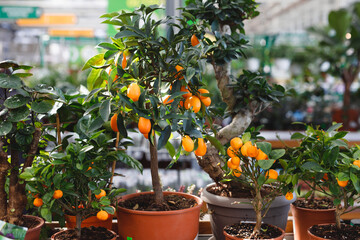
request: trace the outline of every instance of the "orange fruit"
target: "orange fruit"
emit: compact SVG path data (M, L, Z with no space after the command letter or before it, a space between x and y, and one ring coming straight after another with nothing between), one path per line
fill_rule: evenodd
M247 157L248 155L247 151L250 146L252 146L252 142L250 141L246 142L241 148L241 152L244 157Z
M200 43L198 38L197 38L195 34L193 34L191 38L191 44L193 47L199 44Z
M143 135L147 140L148 138L148 134L143 134Z
M97 195L94 196L98 199L100 199L102 197L106 196L106 192L102 189L100 190L101 192Z
M125 55L124 54L122 61L122 68L125 69L127 65L127 59Z
M259 152L257 147L255 146L249 146L247 150L247 153L249 157L256 158Z
M182 100L180 100L179 105L182 107L184 107L184 101Z
M139 131L143 134L148 134L150 132L151 128L151 123L150 119L146 119L146 118L141 117L139 118L138 127Z
M201 108L201 102L199 98L195 96L190 96L192 97L187 98L185 102L185 107L186 109L193 108L191 109L195 112L194 113L200 112L199 111Z
M346 187L347 185L349 180L343 181L337 180L339 186L342 187Z
M36 207L41 207L43 204L43 200L40 198L35 198L33 202L33 205Z
M207 98L201 99L201 102L207 107L211 105L211 98L209 97L205 97Z
M119 132L117 124L117 118L118 114L116 112L111 118L110 124L111 128L114 132Z
M134 101L134 102L138 101L139 97L141 93L140 88L137 83L131 83L128 88L127 91L127 97L128 97Z
M54 199L58 199L62 198L63 194L62 190L55 190L53 196Z
M87 171L91 170L92 168L93 167L88 167Z
M175 78L179 78L179 80L183 79L184 78L180 72L184 69L182 66L178 65L176 65L175 68L177 71L178 72L175 76Z
M233 170L232 174L234 175L232 176L239 177L240 177L242 172L242 169L239 167L241 166L237 167L237 168Z
M231 146L227 149L227 155L231 158L236 156L237 152L238 151L234 150Z
M97 219L101 220L99 221L104 221L108 219L109 215L106 211L102 210L98 212L96 216L97 216Z
M233 165L238 166L239 166L240 162L240 158L236 156L235 156L231 158L231 161Z
M206 144L205 143L203 138L198 138L198 147L194 152L196 156L204 156L206 154L207 148Z
M232 138L230 142L231 147L236 150L238 150L242 147L243 143L241 139L242 138L236 137L234 138Z
M192 92L191 94L190 91L184 86L182 86L180 90L182 92L186 92L186 93L182 95L185 99L191 97L192 96Z
M233 169L234 169L238 166L235 166L232 162L230 158L227 162L227 164L228 168Z
M200 92L199 97L201 100L207 98L206 96L202 96L202 94L206 93L207 94L210 92L206 89L198 89L199 94Z
M266 154L260 149L258 149L258 155L256 156L256 160L267 160L268 158L267 154Z
M80 209L84 209L84 207L82 203L79 203L81 204L77 207Z
M185 151L190 152L192 152L194 148L194 143L192 139L191 140L190 136L186 135L182 138L182 147L183 147Z
M278 175L277 171L273 169L269 169L266 173L265 176L269 178L270 179L277 179Z
M359 167L360 167L360 160L356 160L352 163L355 165Z
M169 94L164 100L163 103L167 105L167 104L171 104L174 100L174 99L169 100L171 101L167 100L171 97L170 96Z
M287 192L285 196L286 199L288 200L292 200L293 198L293 193L291 192Z
M322 180L325 181L326 181L330 178L328 178L328 174L326 172L323 176Z

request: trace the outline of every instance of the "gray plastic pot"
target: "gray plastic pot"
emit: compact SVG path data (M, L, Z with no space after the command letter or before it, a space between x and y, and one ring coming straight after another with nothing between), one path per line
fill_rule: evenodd
M201 197L207 204L210 214L210 222L213 234L213 237L208 240L225 240L223 233L223 228L228 225L241 221L256 221L256 217L254 209L250 203L250 199L236 198L231 198L220 196L218 196L208 192L206 189L216 183L213 183L206 186L202 192ZM286 200L284 196L280 196L275 198L267 214L263 219L263 222L269 224L276 226L282 229L286 229L287 220L290 207L290 204L296 200L296 196L291 200Z

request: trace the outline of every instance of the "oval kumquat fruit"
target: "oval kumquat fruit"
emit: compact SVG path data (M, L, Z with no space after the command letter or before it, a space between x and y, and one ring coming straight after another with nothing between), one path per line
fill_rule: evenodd
M240 162L240 158L236 156L235 156L231 158L231 161L233 165L238 166L239 166Z
M256 158L259 152L257 147L255 146L249 146L247 150L247 154L249 157Z
M102 210L98 212L96 216L98 217L96 218L102 221L104 221L108 219L109 215L106 211Z
M323 176L322 180L324 181L328 181L329 177L328 179L328 174L326 172Z
M190 152L192 152L194 148L194 143L192 139L191 140L190 136L186 135L182 138L182 147L183 147L185 151Z
M360 160L356 160L352 163L355 165L359 167L360 167Z
M191 37L191 45L194 47L198 45L200 43L198 38L197 38L195 34L194 33Z
M169 94L163 101L164 104L166 105L170 104L175 100L173 99L169 100L170 96Z
M33 202L33 205L36 207L41 207L43 204L43 200L40 198L35 198Z
M201 102L199 98L195 96L190 96L192 97L187 98L185 102L185 108L188 109L193 108L191 109L195 112L194 113L200 112L199 111L201 108Z
M137 83L132 83L128 86L127 93L127 97L128 97L134 101L135 102L137 102L139 98L141 93L140 88Z
M176 65L175 68L178 73L175 75L175 78L179 78L179 80L183 79L184 78L180 72L184 69L182 66L178 65Z
M127 65L127 59L125 55L124 54L122 61L122 68L125 69Z
M111 128L114 132L119 132L118 128L117 121L118 114L116 112L111 118L110 124Z
M341 187L346 187L348 184L349 180L343 181L337 180L338 185Z
M249 141L244 144L243 145L241 148L241 154L245 157L249 156L248 155L247 151L250 146L252 146L252 143L253 142Z
M211 98L209 97L207 97L203 99L200 99L203 104L207 107L211 105Z
M94 196L98 199L100 199L102 197L106 196L106 192L102 189L101 189L99 194Z
M272 169L270 169L266 172L265 176L266 176L270 179L276 179L278 178L278 174L276 170Z
M233 170L232 175L236 177L240 177L242 173L242 169L239 167L241 166L237 167L237 168Z
M55 190L53 196L54 199L58 199L62 198L63 194L62 190Z
M232 138L230 142L231 147L236 150L238 150L242 147L243 143L241 139L242 138L236 137L234 138Z
M256 155L256 160L267 160L268 158L267 154L265 154L261 149L257 150L259 151L257 157Z
M143 134L148 134L151 130L151 123L150 119L146 119L146 118L141 117L139 118L138 127L139 131Z
M236 169L238 167L236 165L232 164L231 157L227 162L227 164L228 168L232 169Z
M231 158L236 156L237 152L237 151L230 146L227 150L227 155Z
M293 198L293 193L291 192L287 192L285 196L286 199L288 200L292 200Z
M196 156L204 156L206 154L207 148L206 143L205 143L203 138L198 138L198 147L194 152Z
M192 93L184 86L182 86L180 90L181 92L185 92L186 93L181 96L184 97L186 99L192 96Z

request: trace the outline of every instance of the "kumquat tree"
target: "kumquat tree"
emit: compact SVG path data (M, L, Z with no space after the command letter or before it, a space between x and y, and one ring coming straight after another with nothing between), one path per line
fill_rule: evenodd
M284 169L276 171L275 166L277 160L281 165L286 166L286 160L280 158L284 156L286 150L282 149L272 149L271 143L264 141L259 141L257 129L253 128L251 132L247 131L240 137L231 138L229 149L228 147L227 152L228 158L226 166L223 167L227 177L224 181L236 181L240 182L249 189L253 197L251 203L256 213L256 222L253 231L249 237L249 239L253 239L257 238L262 226L262 220L266 215L275 197L279 196L283 194L287 200L293 199L293 191L294 185L291 180L291 175ZM263 192L267 187L265 195ZM270 240L272 236L268 236Z
M158 168L157 150L166 147L173 160L170 165L177 161L181 153L195 151L195 155L202 156L206 153L206 145L203 137L205 118L209 114L208 107L211 102L210 95L203 85L201 76L206 59L202 57L208 48L199 48L199 43L189 27L187 21L195 20L190 14L188 18L178 19L178 23L174 23L172 18L168 17L162 20L155 20L152 16L155 11L160 11L160 7L154 6L147 7L143 6L130 13L125 12L106 14L102 17L108 19L103 22L120 27L118 33L111 39L113 43L101 43L97 46L107 50L105 53L94 56L86 63L85 68L93 67L88 79L88 87L93 90L88 96L97 95L105 96L100 108L105 109L102 116L105 121L111 116L111 128L124 138L128 137L127 126L132 123L137 123L138 129L149 141L151 160L151 170L153 189L155 193L155 205L161 209L167 208L164 202ZM182 138L182 143L177 150L169 141L174 132L178 132Z

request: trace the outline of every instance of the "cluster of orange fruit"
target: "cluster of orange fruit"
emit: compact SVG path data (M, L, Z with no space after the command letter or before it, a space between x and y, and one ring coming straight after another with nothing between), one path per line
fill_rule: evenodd
M184 150L188 152L192 152L194 149L194 142L191 138L190 136L186 135L182 138L182 146ZM203 156L206 154L207 148L206 144L203 138L198 138L198 147L194 152L196 156Z
M36 207L41 207L43 205L43 201L42 198L40 198L38 194L32 196L36 197L35 198L33 202L33 205ZM58 199L62 198L63 194L62 190L55 190L53 196L54 199Z

